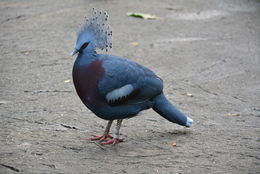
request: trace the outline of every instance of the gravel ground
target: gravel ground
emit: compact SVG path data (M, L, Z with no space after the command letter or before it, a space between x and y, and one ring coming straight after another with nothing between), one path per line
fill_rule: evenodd
M76 0L37 1L33 0L1 0L0 5L1 94L0 103L1 120L0 125L0 173L6 174L13 173L35 174L40 173L131 173L189 174L216 173L253 174L260 173L260 64L260 0L254 0L148 0ZM113 40L114 48L108 53L129 58L152 69L164 80L166 96L180 109L194 120L194 125L189 129L170 123L151 110L142 112L138 116L123 122L121 132L126 141L115 146L102 146L89 140L91 136L102 133L106 122L95 116L83 105L77 96L71 78L71 71L75 58L69 55L74 47L78 26L84 21L84 17L92 7L105 10L109 13L114 35ZM157 20L145 20L127 16L126 12L142 12L158 16Z

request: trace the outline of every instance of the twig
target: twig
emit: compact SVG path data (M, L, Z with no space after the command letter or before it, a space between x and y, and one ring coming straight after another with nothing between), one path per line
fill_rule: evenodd
M121 157L134 158L139 158L152 157L160 156L167 155L171 155L168 153L166 154L158 154L144 155L118 155Z
M106 149L96 142L90 142L93 143L103 150L106 151Z
M74 126L64 125L66 124L59 124L62 126L66 128L72 129L76 129L77 131L78 128Z
M2 164L0 164L2 166L10 169L17 172L20 172L20 170L14 167L8 165Z

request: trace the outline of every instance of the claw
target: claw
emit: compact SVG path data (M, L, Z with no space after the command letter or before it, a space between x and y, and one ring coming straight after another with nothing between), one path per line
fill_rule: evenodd
M101 141L106 139L108 138L112 138L114 137L108 134L107 135L97 136L91 138L92 141L101 140Z
M111 144L115 145L116 144L124 141L124 139L117 138L113 138L113 139L108 140L101 143L101 144L106 145L107 144Z

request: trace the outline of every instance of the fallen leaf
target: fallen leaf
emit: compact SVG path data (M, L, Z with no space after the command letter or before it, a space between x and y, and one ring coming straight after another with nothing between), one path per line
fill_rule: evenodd
M175 147L177 146L177 143L176 142L172 142L172 146Z
M193 94L189 93L187 93L185 94L189 97L193 97Z
M134 13L130 12L126 14L129 16L145 19L157 19L157 17L153 15L142 13Z
M137 42L130 42L129 44L133 46L138 46L140 44Z
M29 55L32 51L21 51L21 53L25 55Z
M238 113L235 113L231 114L231 116L240 116L240 114Z
M65 80L64 83L69 83L71 81L69 80Z
M0 100L0 106L2 104L6 104L10 102L11 101Z

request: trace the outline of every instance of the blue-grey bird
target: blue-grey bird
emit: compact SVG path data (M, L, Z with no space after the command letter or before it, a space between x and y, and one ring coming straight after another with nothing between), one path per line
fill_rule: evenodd
M108 17L107 13L93 9L93 13L91 17L87 19L85 24L78 33L75 48L71 54L72 56L78 53L73 69L73 81L78 95L87 108L91 110L94 114L103 119L109 121L103 135L91 138L91 140L101 140L103 144L115 144L123 141L123 139L119 138L119 130L123 119L135 116L141 111L152 108L155 111L160 115L171 122L184 126L189 127L192 125L193 120L186 116L169 102L163 93L163 81L151 70L135 62L125 58L106 54L99 54L95 51L98 49L107 49L112 48L112 44L110 40L112 32L108 23ZM114 136L109 135L109 131L113 120L117 120L116 130Z

